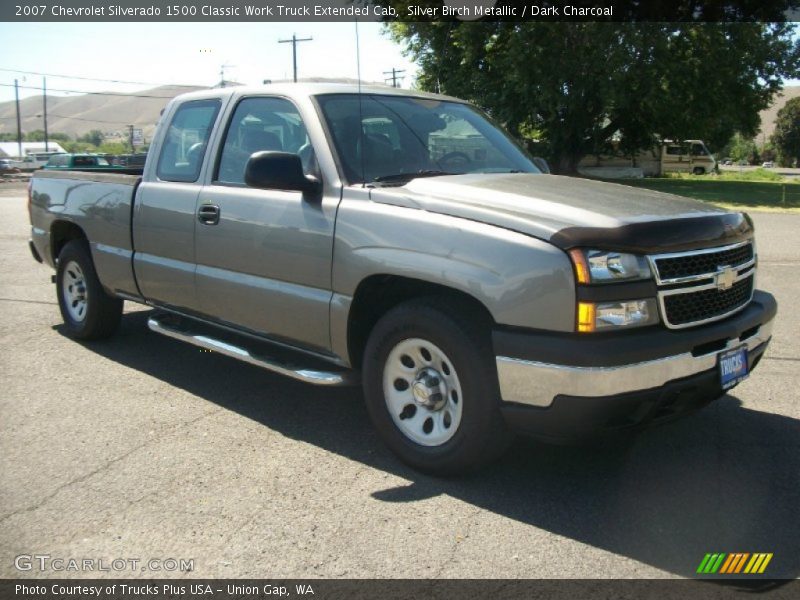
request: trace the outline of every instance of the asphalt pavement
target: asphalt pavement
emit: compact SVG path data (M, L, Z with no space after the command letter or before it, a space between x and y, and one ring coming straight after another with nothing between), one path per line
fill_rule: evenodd
M755 213L760 261L759 286L777 295L780 306L772 346L752 377L698 414L645 432L632 440L595 447L555 447L520 440L501 461L470 477L441 479L421 475L402 465L383 446L371 428L359 390L315 388L150 332L146 326L147 309L127 303L120 334L105 342L77 343L64 336L49 268L34 262L27 249L28 227L23 187L0 185L0 382L0 577L123 577L548 578L631 578L690 577L708 552L774 552L767 576L800 576L800 323L800 241L800 214ZM94 560L95 569L116 559L141 561L120 571L42 571L40 555L58 559ZM180 561L191 561L192 571L180 571Z

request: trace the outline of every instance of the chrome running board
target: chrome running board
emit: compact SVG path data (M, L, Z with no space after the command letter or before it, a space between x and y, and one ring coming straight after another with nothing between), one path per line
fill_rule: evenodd
M357 372L344 370L327 370L311 368L299 364L302 359L292 355L292 353L277 347L272 351L268 342L259 342L254 340L236 339L220 329L218 337L212 328L201 323L194 323L187 319L176 319L171 315L158 315L148 318L148 328L155 332L265 369L298 380L316 385L339 386L358 385L360 381Z

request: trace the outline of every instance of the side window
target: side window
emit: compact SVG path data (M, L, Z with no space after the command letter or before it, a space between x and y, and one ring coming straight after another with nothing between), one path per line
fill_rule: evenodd
M179 182L195 182L198 178L212 128L220 107L220 101L213 99L186 102L179 107L172 119L163 142L157 166L157 175L160 180Z
M700 144L694 143L696 144L692 144L691 151L692 151L692 155L697 156L703 156L707 155L707 153L705 147L701 144Z
M214 180L222 183L240 185L244 184L244 174L246 163L253 153L267 150L294 153L300 156L306 174L313 174L317 169L314 154L303 122L295 106L286 99L278 98L255 97L242 99L238 104L229 123Z

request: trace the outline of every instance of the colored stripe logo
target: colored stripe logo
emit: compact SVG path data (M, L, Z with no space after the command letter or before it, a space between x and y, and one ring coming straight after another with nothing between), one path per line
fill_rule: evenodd
M697 569L697 574L761 574L765 572L767 566L773 557L773 553L708 553L704 557Z

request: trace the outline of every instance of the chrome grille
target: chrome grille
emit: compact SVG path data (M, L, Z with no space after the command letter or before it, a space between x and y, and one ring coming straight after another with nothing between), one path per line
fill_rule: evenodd
M735 266L744 265L753 261L754 257L753 246L748 242L726 249L714 250L707 252L690 254L656 259L656 266L660 279L664 281L677 280L710 273L715 273L720 266Z
M752 275L737 282L729 290L719 291L716 287L665 296L663 305L666 319L670 324L677 326L706 321L722 315L729 314L746 305L752 296L754 279Z
M744 308L752 299L754 287L756 256L752 240L727 246L694 251L657 255L648 257L658 285L658 298L663 320L667 327L675 329L689 327L722 319Z

